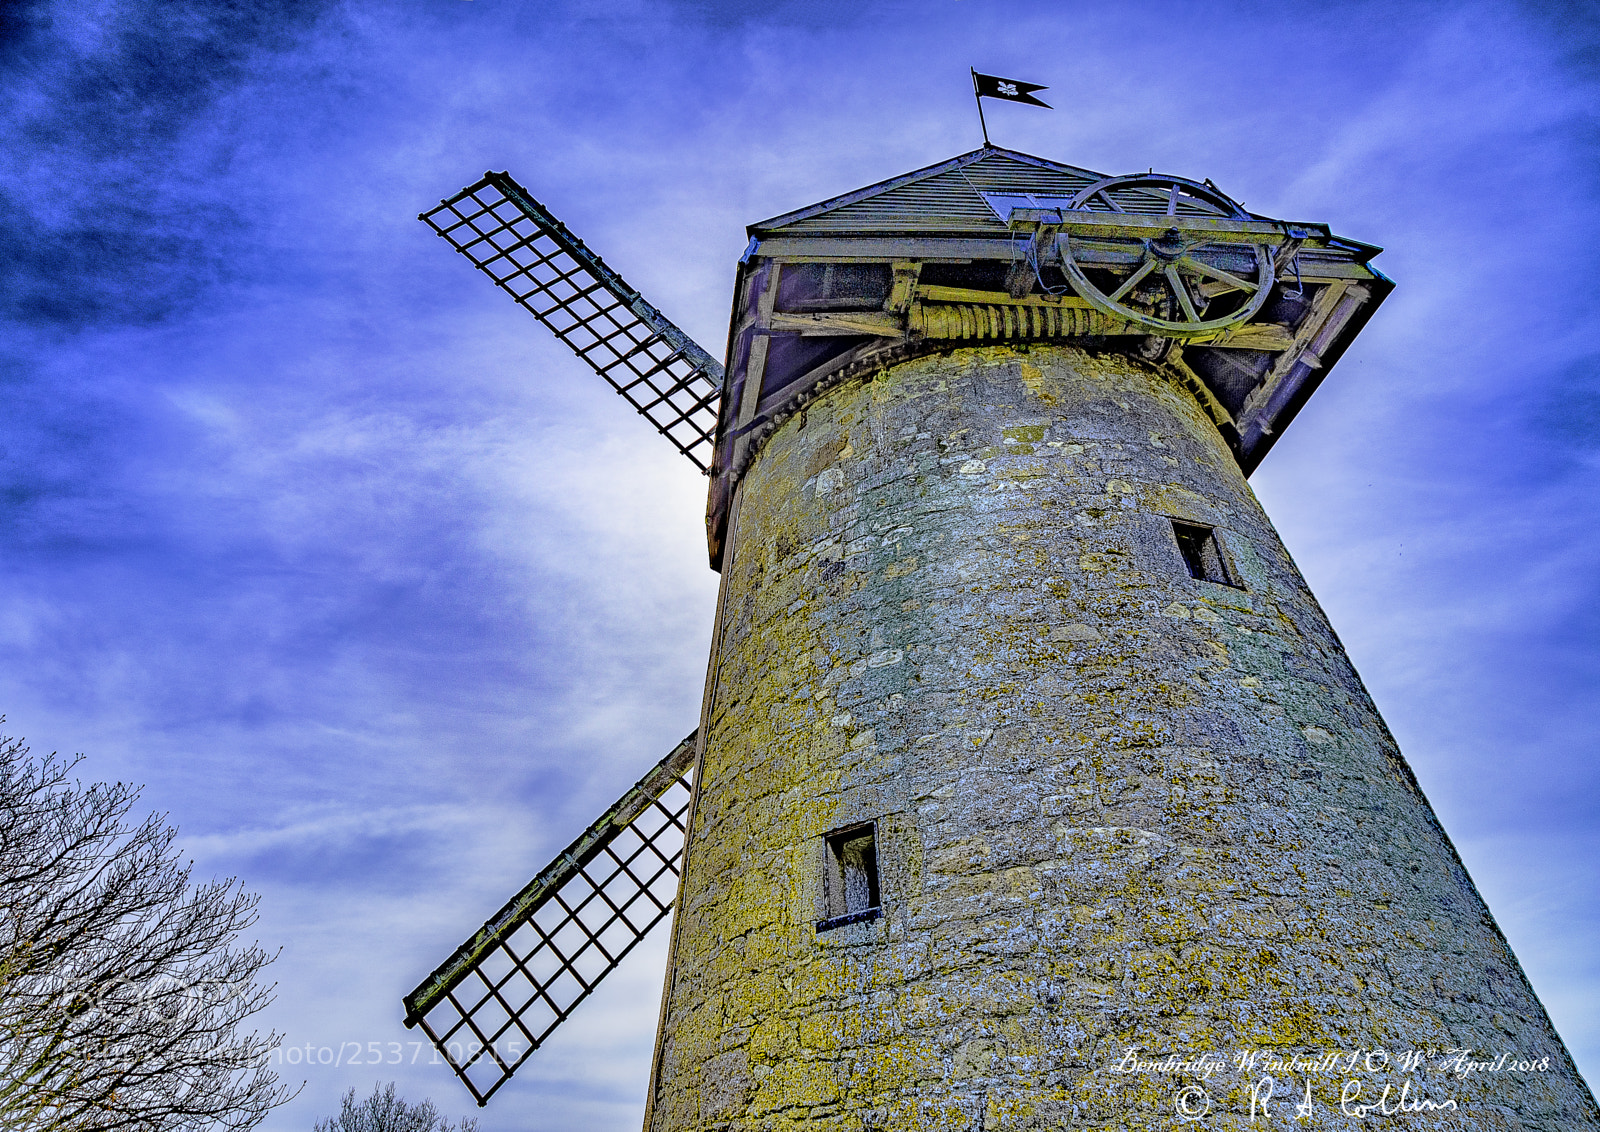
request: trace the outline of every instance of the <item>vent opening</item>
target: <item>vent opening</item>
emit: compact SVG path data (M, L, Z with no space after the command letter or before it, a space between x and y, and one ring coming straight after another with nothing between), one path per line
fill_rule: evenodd
M1231 574L1216 539L1214 529L1174 520L1172 524L1174 536L1189 575L1193 578L1239 588L1238 584Z
M879 878L874 824L868 823L837 831L826 836L826 873L823 879L827 916L816 924L818 933L849 924L875 919L881 914Z

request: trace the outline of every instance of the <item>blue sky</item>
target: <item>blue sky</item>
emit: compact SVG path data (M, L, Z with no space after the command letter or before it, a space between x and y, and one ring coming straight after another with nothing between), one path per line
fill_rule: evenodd
M704 480L597 381L414 217L488 168L508 169L670 316L719 353L745 224L975 147L968 67L1050 85L1051 112L997 105L989 117L996 143L1115 174L1154 168L1213 181L1254 209L1379 244L1398 289L1253 479L1583 1070L1600 1070L1600 794L1594 721L1600 711L1600 361L1596 352L1600 24L1584 4L1212 2L540 3L487 0L221 3L81 0L0 8L0 197L7 219L0 239L0 711L38 750L86 751L90 775L145 782L147 803L171 814L202 874L237 875L262 895L261 940L283 949L271 1022L302 1049L404 1041L398 998L696 720L715 588L703 547ZM484 1129L637 1128L659 995L660 940L626 967L484 1112ZM452 1076L402 1046L403 1065L286 1067L307 1089L265 1127L300 1130L379 1077L463 1115L471 1106Z

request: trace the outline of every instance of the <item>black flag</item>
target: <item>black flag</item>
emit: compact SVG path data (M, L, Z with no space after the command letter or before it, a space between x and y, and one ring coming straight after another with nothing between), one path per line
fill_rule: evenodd
M976 96L981 97L989 97L1011 102L1051 108L1048 104L1034 97L1032 92L1049 88L1039 84L1033 84L979 73L972 71Z

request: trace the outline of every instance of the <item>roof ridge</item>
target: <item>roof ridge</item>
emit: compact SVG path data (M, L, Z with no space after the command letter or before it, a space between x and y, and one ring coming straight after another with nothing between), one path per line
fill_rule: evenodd
M928 166L896 176L748 226L747 231L751 233L785 227L900 189L908 187L952 171L959 171L981 199L982 192L965 175L966 168L996 157L1070 176L1076 175L1098 180L1103 174L1028 154L989 145Z

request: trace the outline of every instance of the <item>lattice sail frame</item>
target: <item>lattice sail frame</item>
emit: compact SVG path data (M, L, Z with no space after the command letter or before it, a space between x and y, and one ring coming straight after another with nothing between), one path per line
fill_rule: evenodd
M673 907L683 851L697 731L686 738L537 876L405 999L407 1028L420 1025L481 1107Z
M704 473L710 465L724 367L643 298L506 173L491 173L420 217L571 348Z

